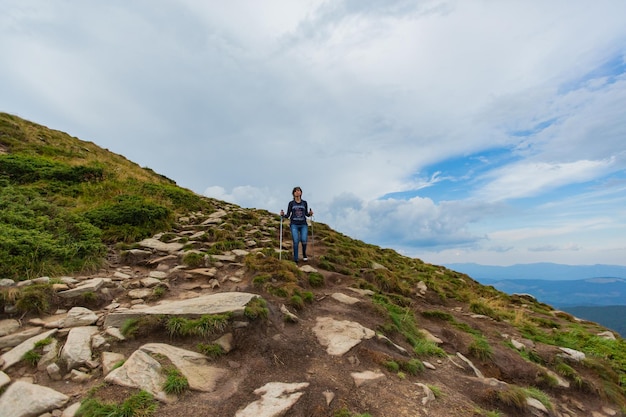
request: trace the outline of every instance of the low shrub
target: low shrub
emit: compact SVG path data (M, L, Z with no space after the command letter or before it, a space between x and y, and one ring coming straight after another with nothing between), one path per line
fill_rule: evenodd
M84 215L91 223L103 230L105 240L112 242L122 241L129 242L139 240L152 235L159 231L169 229L173 221L173 213L166 207L149 201L139 196L131 195L117 197L117 201L105 204L88 211Z
M39 314L49 311L51 301L53 293L49 284L32 284L34 285L29 285L22 288L15 303L17 310L24 313L34 313Z

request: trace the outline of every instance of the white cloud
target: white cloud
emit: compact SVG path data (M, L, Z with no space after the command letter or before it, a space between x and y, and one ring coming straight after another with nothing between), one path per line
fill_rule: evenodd
M524 162L510 165L491 172L485 176L488 182L478 193L478 197L491 201L495 201L519 198L530 197L548 192L561 186L589 181L609 173L614 162L614 158L602 161L594 161L584 160L568 163Z
M566 242L580 248L573 259L626 259L615 241L605 238L606 226L593 228L587 237L563 224L586 224L579 219L607 219L614 231L624 227L623 194L626 124L625 1L609 0L590 5L588 1L467 2L455 0L335 1L245 0L217 3L194 0L158 0L149 4L84 1L79 4L7 0L0 18L0 50L7 64L0 67L0 109L92 141L175 180L184 187L248 207L264 208L276 212L287 207L293 185L301 185L317 219L359 239L395 247L408 254L431 249L428 255L457 257L456 252L490 263L552 255L567 258ZM510 158L496 161L484 157L480 170L464 172L461 166L452 174L438 166L492 149L511 149ZM396 196L417 190L420 196L403 201ZM559 249L548 253L526 250L548 246ZM515 233L531 231L525 240L517 240Z

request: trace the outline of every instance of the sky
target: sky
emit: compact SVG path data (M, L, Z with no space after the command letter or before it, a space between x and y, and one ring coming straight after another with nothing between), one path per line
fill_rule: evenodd
M313 235L318 221L346 235L439 265L468 262L491 265L551 262L575 265L607 264L626 265L626 2L622 0L379 0L130 0L0 0L0 110L89 141L153 170L202 195L276 213L287 208L293 186L303 187L303 197L314 211Z

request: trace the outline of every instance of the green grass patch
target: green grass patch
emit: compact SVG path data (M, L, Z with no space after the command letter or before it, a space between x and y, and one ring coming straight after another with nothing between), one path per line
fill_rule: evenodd
M314 288L324 287L325 281L324 277L322 274L315 272L313 272L308 275L308 281L310 286Z
M553 410L553 407L550 398L546 393L535 387L527 387L521 389L526 395L528 397L533 398L537 400L543 404L548 410Z
M25 352L23 356L22 355L22 360L32 366L36 366L42 356L40 353L34 350L30 350L26 352Z
M212 343L208 344L201 343L197 345L198 351L208 357L212 359L216 359L224 354L224 350L221 345L216 343Z
M421 313L423 317L433 319L437 319L450 322L454 322L455 320L453 316L449 313L439 310L430 310L426 311L422 311Z
M158 405L156 401L150 393L143 390L129 397L121 403L108 403L102 402L94 398L89 398L83 401L76 413L76 417L147 417L151 416L156 412Z
M447 356L446 352L435 343L429 340L425 339L418 339L413 346L413 350L415 354L419 357L429 357L434 356L439 357L443 357Z
M493 351L487 340L482 336L475 336L473 342L468 346L468 350L471 356L472 356L483 361L487 361L491 359L493 355Z
M162 387L165 393L170 394L179 395L188 390L189 388L189 384L187 378L177 369L173 367L169 367L164 370L166 375L166 379L164 382Z
M265 319L268 317L269 313L267 306L267 302L263 298L259 297L255 297L247 304L244 310L244 316L249 319L254 320L258 318Z
M192 319L176 316L168 318L165 323L165 327L171 337L185 337L192 336L206 338L214 334L223 332L229 323L232 317L232 313L204 315L196 319Z
M183 257L183 263L188 266L192 268L196 268L200 267L205 266L205 254L196 252L187 252Z

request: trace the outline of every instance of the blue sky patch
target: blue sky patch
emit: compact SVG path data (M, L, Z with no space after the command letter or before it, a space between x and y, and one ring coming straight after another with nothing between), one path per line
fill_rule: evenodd
M470 155L459 156L444 160L436 164L426 167L412 178L412 182L424 182L425 186L421 188L386 194L379 199L392 199L407 200L418 196L431 199L436 202L466 199L470 197L477 184L477 178L492 170L520 159L512 151L510 147L494 148Z

